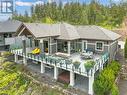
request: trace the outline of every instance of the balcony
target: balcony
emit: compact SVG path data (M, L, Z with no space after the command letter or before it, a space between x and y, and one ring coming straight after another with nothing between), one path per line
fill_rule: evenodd
M29 59L39 62L42 62L51 66L53 66L69 71L73 71L75 73L88 77L90 76L104 66L104 64L108 61L109 57L108 53L106 53L102 55L100 55L94 54L93 59L92 59L95 63L93 67L88 70L86 68L84 65L87 61L88 60L83 60L80 58L80 54L78 53L72 54L70 57L66 58L58 56L54 54L50 55L51 54L42 53L44 54L35 55L29 52L26 53L26 55L24 54L22 49L11 49L11 51L12 53L26 58ZM77 65L74 64L75 61L79 61L80 63Z

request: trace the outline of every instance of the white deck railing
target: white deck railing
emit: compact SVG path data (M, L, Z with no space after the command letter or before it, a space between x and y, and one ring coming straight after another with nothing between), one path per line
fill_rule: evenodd
M24 57L27 57L25 58L30 59L38 62L42 62L46 64L48 64L52 66L55 66L62 69L69 71L73 71L75 73L88 77L92 75L94 73L100 69L102 69L104 64L107 62L108 62L109 58L108 53L106 53L99 58L95 60L95 64L96 63L93 67L94 68L91 68L88 72L85 68L85 66L82 66L82 65L78 67L77 67L73 64L71 60L60 57L59 57L52 55L41 54L39 55L34 55L30 53L28 53L25 55L23 54L22 49L14 49L16 50L11 50L11 53Z

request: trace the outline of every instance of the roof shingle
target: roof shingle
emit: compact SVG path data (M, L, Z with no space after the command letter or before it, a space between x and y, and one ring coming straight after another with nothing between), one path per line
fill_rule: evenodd
M16 32L18 28L19 28L22 23L22 22L15 20L7 20L9 21L0 22L0 33L5 33Z

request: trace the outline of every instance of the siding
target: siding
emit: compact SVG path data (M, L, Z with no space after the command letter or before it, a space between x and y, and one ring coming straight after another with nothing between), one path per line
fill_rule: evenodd
M0 46L3 46L5 42L4 43L4 39L3 35L0 35Z
M114 60L115 58L115 57L117 51L118 45L118 41L114 42L115 43L111 42L114 44L110 45L110 60Z
M103 53L108 52L108 45L111 43L107 41L100 41L104 43L104 46L103 51L98 51L94 48L96 47L96 42L98 41L92 40L87 40L87 48L92 50L96 53L100 54Z

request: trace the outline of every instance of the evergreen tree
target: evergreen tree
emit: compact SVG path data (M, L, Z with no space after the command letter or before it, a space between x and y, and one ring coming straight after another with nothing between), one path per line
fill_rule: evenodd
M27 16L29 14L27 13L26 12L24 16L18 15L13 15L13 19L19 20L27 22L45 22L45 19L48 17L50 17L53 21L58 22L63 21L67 22L71 24L85 25L89 24L94 25L98 25L107 28L111 29L113 28L120 27L124 18L127 16L127 2L121 2L116 4L112 1L114 0L107 0L109 1L109 5L104 5L99 2L99 0L89 0L91 1L89 4L86 2L87 0L82 1L85 3L79 3L79 1L77 0L71 0L71 2L67 1L69 2L65 4L62 4L62 0L60 0L59 3L54 2L50 3L39 4L31 7L31 12L32 16L31 17Z
M127 38L125 43L124 50L124 57L127 58Z

